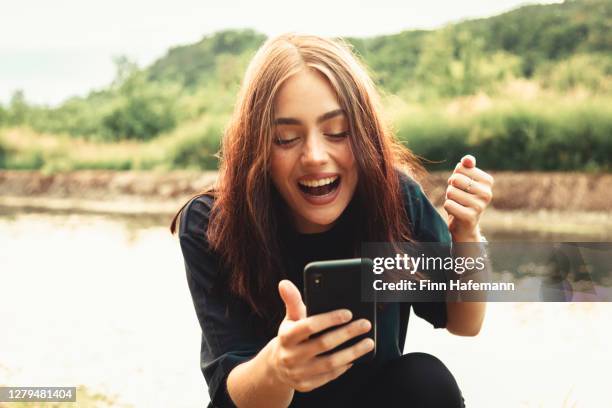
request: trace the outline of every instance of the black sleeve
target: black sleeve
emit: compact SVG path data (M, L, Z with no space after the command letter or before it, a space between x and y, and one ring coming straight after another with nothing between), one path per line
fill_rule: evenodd
M182 211L179 227L179 238L184 260L188 285L193 301L198 320L202 330L201 356L200 361L201 369L208 385L212 404L216 407L234 407L227 391L226 383L228 375L233 368L255 356L264 345L262 339L255 336L252 323L247 313L238 311L235 307L230 307L227 296L223 296L212 290L218 276L222 273L217 256L209 248L205 233L208 225L208 218L212 202L210 197L202 196L192 200Z
M423 242L442 243L437 256L450 256L450 247L452 240L447 224L426 196L418 184L403 173L400 178L405 199L407 212L410 222L413 228L413 233L416 241ZM432 324L434 328L445 328L447 323L446 301L438 302L416 302L411 305L417 315ZM437 280L447 280L444 272L440 270Z

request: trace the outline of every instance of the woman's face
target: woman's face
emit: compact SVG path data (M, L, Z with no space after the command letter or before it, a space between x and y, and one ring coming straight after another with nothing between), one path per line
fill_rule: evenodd
M315 69L305 69L287 80L280 89L275 101L274 141L271 160L271 175L275 186L287 204L293 216L297 230L302 233L313 233L322 232L331 228L350 202L357 185L357 168L348 137L349 126L348 119L341 109L333 90L325 77Z

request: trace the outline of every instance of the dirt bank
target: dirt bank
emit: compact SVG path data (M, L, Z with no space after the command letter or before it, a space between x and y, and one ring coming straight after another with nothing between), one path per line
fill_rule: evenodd
M573 211L601 211L606 212L612 210L612 174L559 173L527 172L522 173L510 172L491 172L495 179L494 196L492 207L499 210L527 210L531 211L546 210ZM432 199L438 205L442 203L447 178L451 173L435 173L430 175L426 187Z
M51 202L89 200L100 202L119 202L136 198L152 203L174 202L184 200L213 182L216 177L216 172L194 172L176 171L163 173L141 172L83 171L46 175L40 172L0 171L0 197L5 201L12 199L33 204L43 198ZM612 174L552 173L531 172L527 173L493 172L495 179L493 208L500 210L529 210L590 211L605 212L612 210ZM423 183L425 189L434 203L439 206L442 202L449 172L433 173Z

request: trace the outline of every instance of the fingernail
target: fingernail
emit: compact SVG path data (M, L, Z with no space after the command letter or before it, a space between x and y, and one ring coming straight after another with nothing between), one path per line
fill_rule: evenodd
M347 321L351 319L352 317L352 312L349 310L344 310L342 316L345 321Z

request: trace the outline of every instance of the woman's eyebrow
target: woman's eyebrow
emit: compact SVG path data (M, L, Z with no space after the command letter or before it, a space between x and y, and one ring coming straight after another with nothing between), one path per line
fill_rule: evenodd
M337 109L325 113L316 119L317 125L325 121L329 120L333 118L341 115L345 115L344 109ZM274 119L274 125L301 125L302 123L301 121L295 118L287 118L282 117Z

